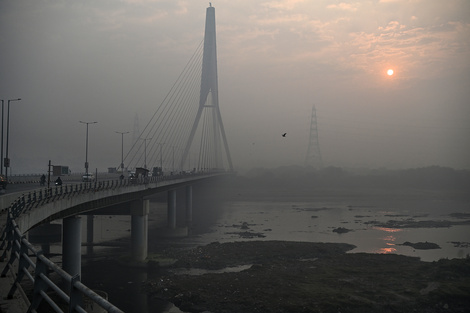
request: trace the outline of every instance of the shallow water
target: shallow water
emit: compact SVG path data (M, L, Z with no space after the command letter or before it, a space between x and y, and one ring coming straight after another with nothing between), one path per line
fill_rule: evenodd
M217 270L200 269L196 268L184 268L174 269L170 270L171 273L179 275L191 275L195 276L207 274L212 274L229 273L240 272L248 269L252 267L253 264L247 264L245 265L234 266L232 267L227 267Z
M470 247L455 247L452 242L470 242L470 225L458 225L449 227L415 228L392 228L373 226L377 222L386 222L390 220L401 221L437 221L441 220L456 221L460 220L447 214L463 211L459 210L444 214L434 211L418 211L405 208L385 209L377 207L346 206L336 205L319 206L315 203L243 202L232 202L224 206L222 215L210 231L194 239L199 245L215 241L224 242L242 240L275 240L349 243L357 247L349 252L386 253L395 253L418 257L425 261L433 261L443 258L460 258L470 255ZM438 244L442 249L420 250L400 245L407 241L412 243L429 241ZM346 233L338 233L332 231L340 227L350 230ZM251 232L253 238L249 238Z

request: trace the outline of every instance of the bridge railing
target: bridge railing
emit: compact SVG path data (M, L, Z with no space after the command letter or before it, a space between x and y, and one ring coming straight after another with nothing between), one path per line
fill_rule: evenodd
M87 311L83 307L83 300L85 296L108 312L123 312L80 282L80 278L78 275L73 277L44 256L42 251L36 250L33 245L26 240L25 236L18 227L13 216L13 209L8 214L6 228L3 234L3 240L0 249L5 249L0 259L3 261L8 258L7 263L0 276L5 278L9 271L12 275L14 280L6 299L12 299L18 288L24 300L29 307L28 312L38 312L39 306L44 299L55 312L64 312L64 303L68 312L77 312L84 313ZM25 277L34 285L31 303L21 285ZM62 289L48 277L51 272L56 273L64 286L68 293ZM59 296L60 300L52 299L46 292L51 289L55 294ZM17 208L22 206L26 202L22 201L15 204ZM61 308L59 303L63 303Z
M14 282L7 296L11 300L19 287L24 300L29 307L28 312L37 312L41 304L42 300L46 301L55 312L73 312L86 313L87 311L83 304L85 297L95 303L108 312L117 313L124 313L122 311L103 298L95 292L80 282L80 275L72 276L43 255L42 251L36 250L32 244L28 242L16 224L11 212L8 216L7 230L3 233L5 237L1 247L2 249L5 241L8 245L1 256L2 262L7 255L6 251L10 250L10 255L7 263L0 276L5 278L9 271L14 277ZM31 303L20 285L25 277L33 284L32 298ZM50 273L55 273L59 282L64 286L62 288L50 278ZM51 289L60 299L54 299L46 292ZM16 272L14 262L18 262Z
M163 176L141 177L125 179L119 179L99 181L78 183L76 184L67 184L34 190L22 195L9 207L12 211L13 217L16 218L27 211L55 201L60 200L66 197L71 197L90 192L94 192L94 193L106 190L145 184L177 179L192 176L205 175L212 172L200 172L202 173L188 174L179 174ZM9 208L6 207L1 213Z
M16 200L10 207L13 217L16 218L27 211L55 201L61 200L66 197L71 197L90 192L96 192L124 187L139 184L153 182L157 181L157 177L152 177L147 180L141 179L132 180L126 179L111 180L95 182L89 182L56 186L37 190L30 191L27 195L23 195Z
M104 309L108 312L121 313L122 311L81 283L79 275L73 277L43 255L42 251L35 249L18 227L15 218L30 210L52 202L90 192L98 192L112 189L151 183L168 180L172 180L187 177L188 173L168 176L142 177L134 179L123 179L91 182L58 186L33 191L21 196L7 208L7 223L0 239L3 240L0 246L0 250L5 249L0 257L0 262L9 259L0 276L5 277L9 270L15 280L6 298L11 299L18 288L29 308L28 312L36 312L43 299L46 301L55 312L64 312L59 306L56 301L47 294L47 290L53 290L67 306L68 312L86 312L82 305L82 300L84 296ZM25 276L34 285L31 303L21 285ZM48 274L55 272L65 286L65 291L52 281ZM206 175L208 172L190 175ZM15 272L15 263L17 268Z

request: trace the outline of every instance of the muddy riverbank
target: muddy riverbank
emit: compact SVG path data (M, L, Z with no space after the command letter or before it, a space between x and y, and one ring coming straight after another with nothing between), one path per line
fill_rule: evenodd
M229 267L233 268L244 265L239 272L208 272L203 275L174 274L170 272L157 280L150 280L142 285L151 297L164 299L174 303L183 311L192 312L302 312L469 312L470 304L470 258L422 262L418 258L389 254L346 253L355 246L345 244L270 241L243 241L245 242L214 243L189 250L176 250L168 249L162 252L161 258L172 258L177 260L173 268L218 270Z

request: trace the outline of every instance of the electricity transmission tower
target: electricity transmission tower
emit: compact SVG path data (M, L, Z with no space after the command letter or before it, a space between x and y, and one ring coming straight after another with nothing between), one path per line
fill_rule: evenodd
M312 109L310 128L309 143L307 153L305 160L305 166L310 166L319 169L323 167L319 144L318 135L317 123L316 110L314 105Z
M211 110L212 118L212 128L214 132L210 145L215 154L215 162L214 166L217 168L223 168L223 162L221 142L222 139L227 161L231 171L233 168L227 141L219 107L218 94L217 63L216 40L215 13L215 8L211 6L206 9L206 16L202 68L199 107L198 111L182 156L180 169L182 168L186 161L200 120L204 110L207 109Z

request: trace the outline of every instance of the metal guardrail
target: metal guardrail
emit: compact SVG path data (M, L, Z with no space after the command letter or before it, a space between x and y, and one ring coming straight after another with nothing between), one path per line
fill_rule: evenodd
M29 306L28 312L37 312L42 301L45 300L55 312L64 312L64 305L67 312L74 312L85 313L87 312L83 306L84 296L92 301L108 312L115 313L124 313L119 309L80 282L80 275L72 276L44 256L42 252L35 249L32 244L28 242L16 224L11 212L8 212L8 220L1 248L2 250L7 242L7 246L1 258L3 261L7 256L7 251L10 251L8 261L0 276L5 278L8 271L12 274L15 280L7 296L8 299L12 299L17 289L21 289L21 292L25 301ZM34 285L31 302L25 297L26 293L22 288L21 283L25 276ZM61 289L50 277L50 273L56 273L63 285ZM52 298L46 292L52 289L62 302ZM16 260L18 263L16 272L13 265Z
M96 192L124 187L150 183L164 180L169 178L151 177L141 178L133 180L127 179L110 180L97 182L90 182L57 186L36 190L29 192L27 196L19 197L9 208L12 212L14 219L26 211L67 197L71 197L90 192Z
M42 300L46 301L55 312L63 312L64 305L66 312L72 312L87 313L83 306L83 298L86 297L108 312L115 313L124 313L119 309L80 282L80 275L72 276L43 255L42 251L36 249L26 238L19 228L15 220L19 216L27 211L55 201L89 192L96 192L123 187L188 177L184 174L179 175L147 177L134 180L124 179L96 182L83 183L72 185L58 186L32 191L26 196L20 197L7 208L7 222L1 237L2 242L0 246L0 250L4 250L0 258L0 262L9 259L0 276L5 277L9 270L15 280L8 294L7 298L11 300L18 289L29 307L28 312L37 312ZM21 285L25 276L33 284L32 301L29 300ZM62 282L62 288L52 281L49 274L56 273ZM59 296L59 300L52 299L46 292L50 290ZM208 175L207 172L200 175ZM16 270L14 265L17 261Z
M30 191L26 196L24 194L15 201L7 208L1 209L0 214L10 208L13 210L13 217L17 217L26 211L61 199L91 192L95 193L101 191L119 188L146 184L178 179L188 177L201 176L217 172L200 172L202 173L188 174L179 174L163 176L142 177L131 179L119 179L99 181L71 184L66 184L62 185Z

